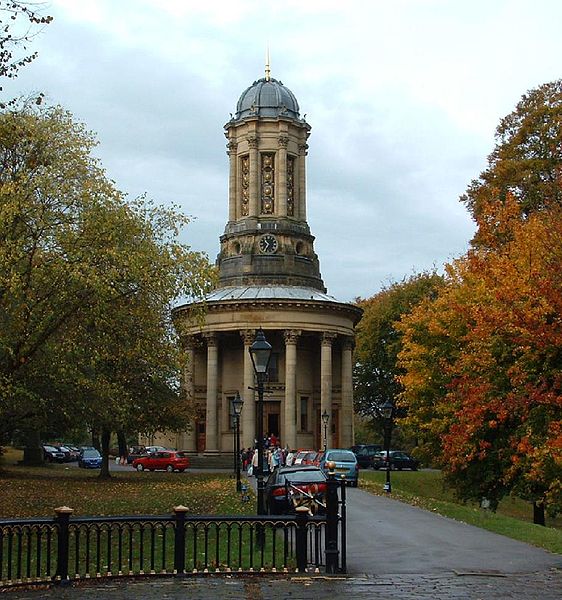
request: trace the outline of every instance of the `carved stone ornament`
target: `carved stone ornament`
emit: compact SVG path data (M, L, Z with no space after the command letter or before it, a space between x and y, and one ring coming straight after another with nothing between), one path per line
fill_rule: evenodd
M287 148L289 141L289 137L284 135L280 135L278 139L279 148Z
M250 149L257 149L259 140L258 136L254 134L252 134L247 136L247 141Z
M274 165L275 155L271 153L263 153L261 157L262 166L261 171L261 214L273 214L274 210L274 177L275 179Z
M241 173L241 212L242 216L248 216L249 212L249 167L249 158L246 154L246 156L241 157L240 169Z
M287 172L286 176L287 196L287 216L294 216L294 174L294 156L287 156Z
M336 339L337 335L336 333L326 332L325 331L322 335L321 342L323 346L331 346L334 340Z
M255 330L251 329L247 329L245 330L241 330L240 332L240 336L242 337L245 346L249 346L254 342L256 334Z
M286 344L296 344L301 334L301 330L285 330L284 333L284 339Z
M299 154L302 155L307 155L307 150L309 149L309 145L305 143L306 144L303 144L299 145L298 150L299 148Z
M238 143L232 140L228 142L227 147L227 155L235 154L237 150L238 144Z
M205 338L207 345L207 347L217 347L218 345L218 336L216 333L212 332L210 333L204 333L203 336Z

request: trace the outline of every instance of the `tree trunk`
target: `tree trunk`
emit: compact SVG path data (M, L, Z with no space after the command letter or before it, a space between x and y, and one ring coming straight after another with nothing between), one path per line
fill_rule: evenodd
M101 452L101 446L100 442L99 433L98 431L93 429L91 433L92 437L92 446L96 449Z
M545 512L544 503L535 501L533 504L533 523L544 526L546 525L545 520Z
M27 433L26 440L26 445L24 449L24 454L22 463L26 466L41 466L44 464L43 451L40 441L40 435L39 431L31 431Z
M104 429L101 434L101 444L102 464L99 477L103 479L106 479L111 477L109 470L109 451L110 439L111 431Z
M124 430L117 431L118 444L119 452L120 464L125 464L127 459L128 453L128 448L126 436Z

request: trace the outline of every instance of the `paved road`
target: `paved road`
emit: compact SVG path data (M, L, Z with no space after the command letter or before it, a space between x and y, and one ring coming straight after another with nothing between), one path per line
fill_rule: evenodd
M220 578L154 579L147 581L129 581L121 580L72 588L55 588L50 590L12 591L5 596L10 600L222 600L330 600L334 598L356 600L558 600L562 597L562 579L559 573L549 571L526 575L512 575L505 577L463 577L452 575L400 575L381 577L364 576L344 577L296 577L289 579L256 576L252 578Z
M383 497L374 496L358 489L348 489L348 577L297 577L287 579L268 576L248 578L204 578L133 580L121 580L72 588L58 588L46 590L13 591L7 596L11 600L183 600L325 600L331 598L345 598L359 600L561 600L562 593L562 556L554 555L534 547Z
M347 564L350 573L368 573L374 575L403 574L438 574L456 572L475 572L526 573L555 567L562 568L562 556L552 554L543 550L479 528L461 523L441 516L385 497L375 496L359 489L347 488L348 524Z

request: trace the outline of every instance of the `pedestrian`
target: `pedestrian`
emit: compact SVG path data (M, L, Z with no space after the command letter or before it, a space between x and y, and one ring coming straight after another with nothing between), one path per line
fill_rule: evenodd
M287 455L285 459L285 465L288 466L292 466L294 461L294 454L293 450L289 449Z
M270 465L271 467L271 471L273 471L280 466L280 451L279 446L275 447L271 453L271 461Z

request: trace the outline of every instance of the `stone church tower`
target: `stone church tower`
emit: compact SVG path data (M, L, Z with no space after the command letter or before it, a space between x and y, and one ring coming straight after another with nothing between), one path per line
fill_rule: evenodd
M324 429L319 415L328 413L327 447L347 447L353 444L353 396L352 375L354 327L361 317L361 310L353 305L339 302L328 294L321 277L318 258L314 251L314 239L307 222L306 199L306 171L307 141L311 128L300 115L298 103L293 93L279 81L271 77L266 67L266 76L256 81L242 93L236 107L236 113L225 126L229 161L229 188L228 221L220 241L218 288L205 299L207 310L203 324L188 325L193 303L175 308L174 318L188 334L181 340L188 352L189 366L183 378L188 395L197 404L198 416L191 431L166 441L178 448L208 454L233 452L233 433L230 403L238 390L244 402L241 420L241 443L243 447L253 447L257 429L254 373L248 350L260 326L273 349L265 395L263 431L276 434L282 444L294 448L321 448L324 443Z

